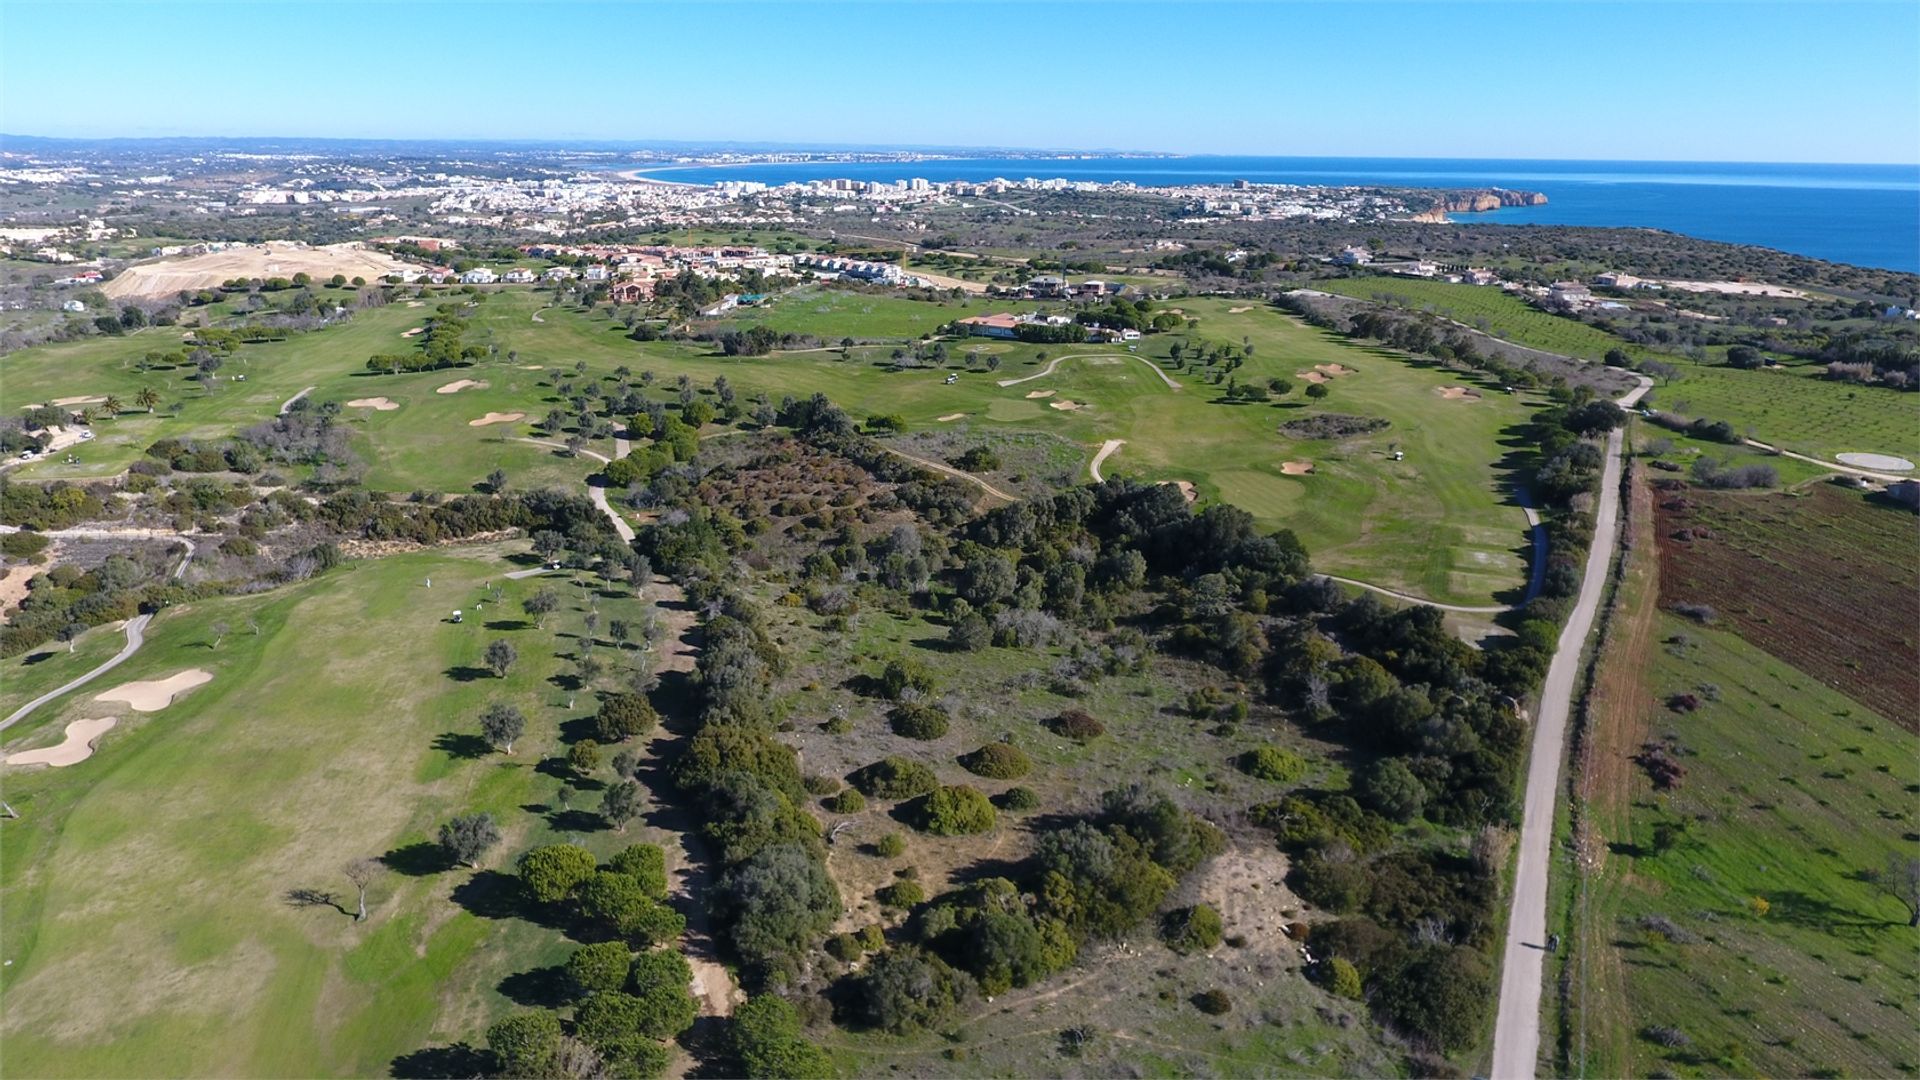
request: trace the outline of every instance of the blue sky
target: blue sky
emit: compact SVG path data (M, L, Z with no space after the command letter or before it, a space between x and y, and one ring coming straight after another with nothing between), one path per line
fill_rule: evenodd
M601 2L185 3L0 0L0 131L59 136L274 135L397 138L655 139L1122 149L1239 154L1769 161L1916 162L1920 154L1920 3L1737 3L1691 0L1656 3L1089 3L637 3Z

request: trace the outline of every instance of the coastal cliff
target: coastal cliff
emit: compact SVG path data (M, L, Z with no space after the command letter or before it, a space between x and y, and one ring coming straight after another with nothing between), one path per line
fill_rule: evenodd
M1413 216L1411 220L1444 223L1449 213L1476 213L1507 207L1535 206L1546 204L1548 200L1546 195L1536 192L1496 188L1478 189L1437 192L1431 205Z

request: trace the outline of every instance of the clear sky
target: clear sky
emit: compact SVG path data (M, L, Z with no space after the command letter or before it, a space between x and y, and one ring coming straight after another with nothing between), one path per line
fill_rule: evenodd
M0 131L49 136L268 135L361 137L670 140L1118 149L1231 154L1864 162L1920 162L1920 3L1749 3L1688 0L1601 3L1075 2L662 3L519 0L215 3L0 0Z

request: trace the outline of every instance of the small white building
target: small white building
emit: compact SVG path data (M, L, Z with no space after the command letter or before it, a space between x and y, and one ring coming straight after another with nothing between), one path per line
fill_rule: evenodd
M459 274L459 281L463 284L493 284L499 280L498 275L486 268L475 268Z
M61 310L72 313L82 313L87 310L85 304L78 300L70 299L63 302Z
M1341 265L1356 266L1370 264L1373 260L1371 252L1361 246L1350 246L1345 248L1335 257L1335 261Z
M518 284L531 283L536 280L536 276L532 269L516 267L503 274L500 279L502 282Z

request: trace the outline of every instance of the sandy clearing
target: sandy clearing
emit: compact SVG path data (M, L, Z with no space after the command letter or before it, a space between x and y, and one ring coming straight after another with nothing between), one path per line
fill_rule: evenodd
M1289 476L1299 476L1312 474L1314 470L1313 462L1302 460L1294 460L1282 463L1281 469L1283 474Z
M1764 296L1798 299L1810 299L1812 295L1802 290L1767 284L1721 281L1693 281L1656 279L1659 285L1685 292Z
M177 673L165 679L131 682L99 695L94 699L99 702L118 702L127 704L136 711L153 712L166 708L182 693L209 682L213 675L204 669L193 668Z
M1315 370L1332 377L1338 377L1356 373L1356 369L1348 368L1339 363L1315 365Z
M1228 314L1243 314L1254 309L1250 306L1236 306L1228 309Z
M461 379L438 387L435 392L439 394L453 394L465 389L483 389L490 385L485 381L469 379Z
M1076 411L1085 407L1082 402L1080 403L1065 399L1049 402L1049 407L1053 409L1065 411Z
M1040 399L1054 396L1058 392L1050 389L1048 390L1038 390L1029 392L1024 396L1028 399Z
M1915 463L1907 459L1897 456L1866 452L1844 452L1836 455L1836 460L1842 463L1865 469L1903 472L1915 469Z
M1296 373L1296 377L1312 383L1318 383L1323 384L1329 381L1327 376L1318 371L1301 371Z
M1185 480L1168 480L1158 482L1162 486L1173 486L1181 493L1186 502L1190 504L1195 502L1197 498L1197 492L1193 483Z
M27 751L7 756L0 761L8 765L45 765L55 767L66 767L84 760L92 755L95 742L118 722L115 717L76 720L66 725L64 740L56 745Z
M1438 387L1434 391L1445 400L1455 400L1476 401L1481 400L1482 395L1476 390L1459 386Z
M180 291L214 288L233 278L291 277L304 272L321 281L336 274L373 279L418 268L355 242L317 247L290 241L271 241L263 245L249 245L203 255L168 258L132 266L101 286L103 293L114 298L142 297L171 298Z
M402 332L400 336L404 338L410 338L418 335L424 332L425 327L414 327Z
M29 593L32 580L47 569L47 565L14 566L1 572L0 581L0 625L4 625L10 616L10 612L20 604Z
M53 406L60 407L78 405L103 403L108 399L103 395L82 395L53 399L49 404Z
M377 411L390 411L399 408L398 404L385 397L374 397L370 398L360 398L351 400L346 403L348 407L363 408L371 408Z
M938 422L949 422L965 418L967 414L963 412L961 413L951 413L937 418Z
M502 413L489 411L484 417L469 421L469 426L482 427L494 424L516 422L524 419L526 414L522 412Z

